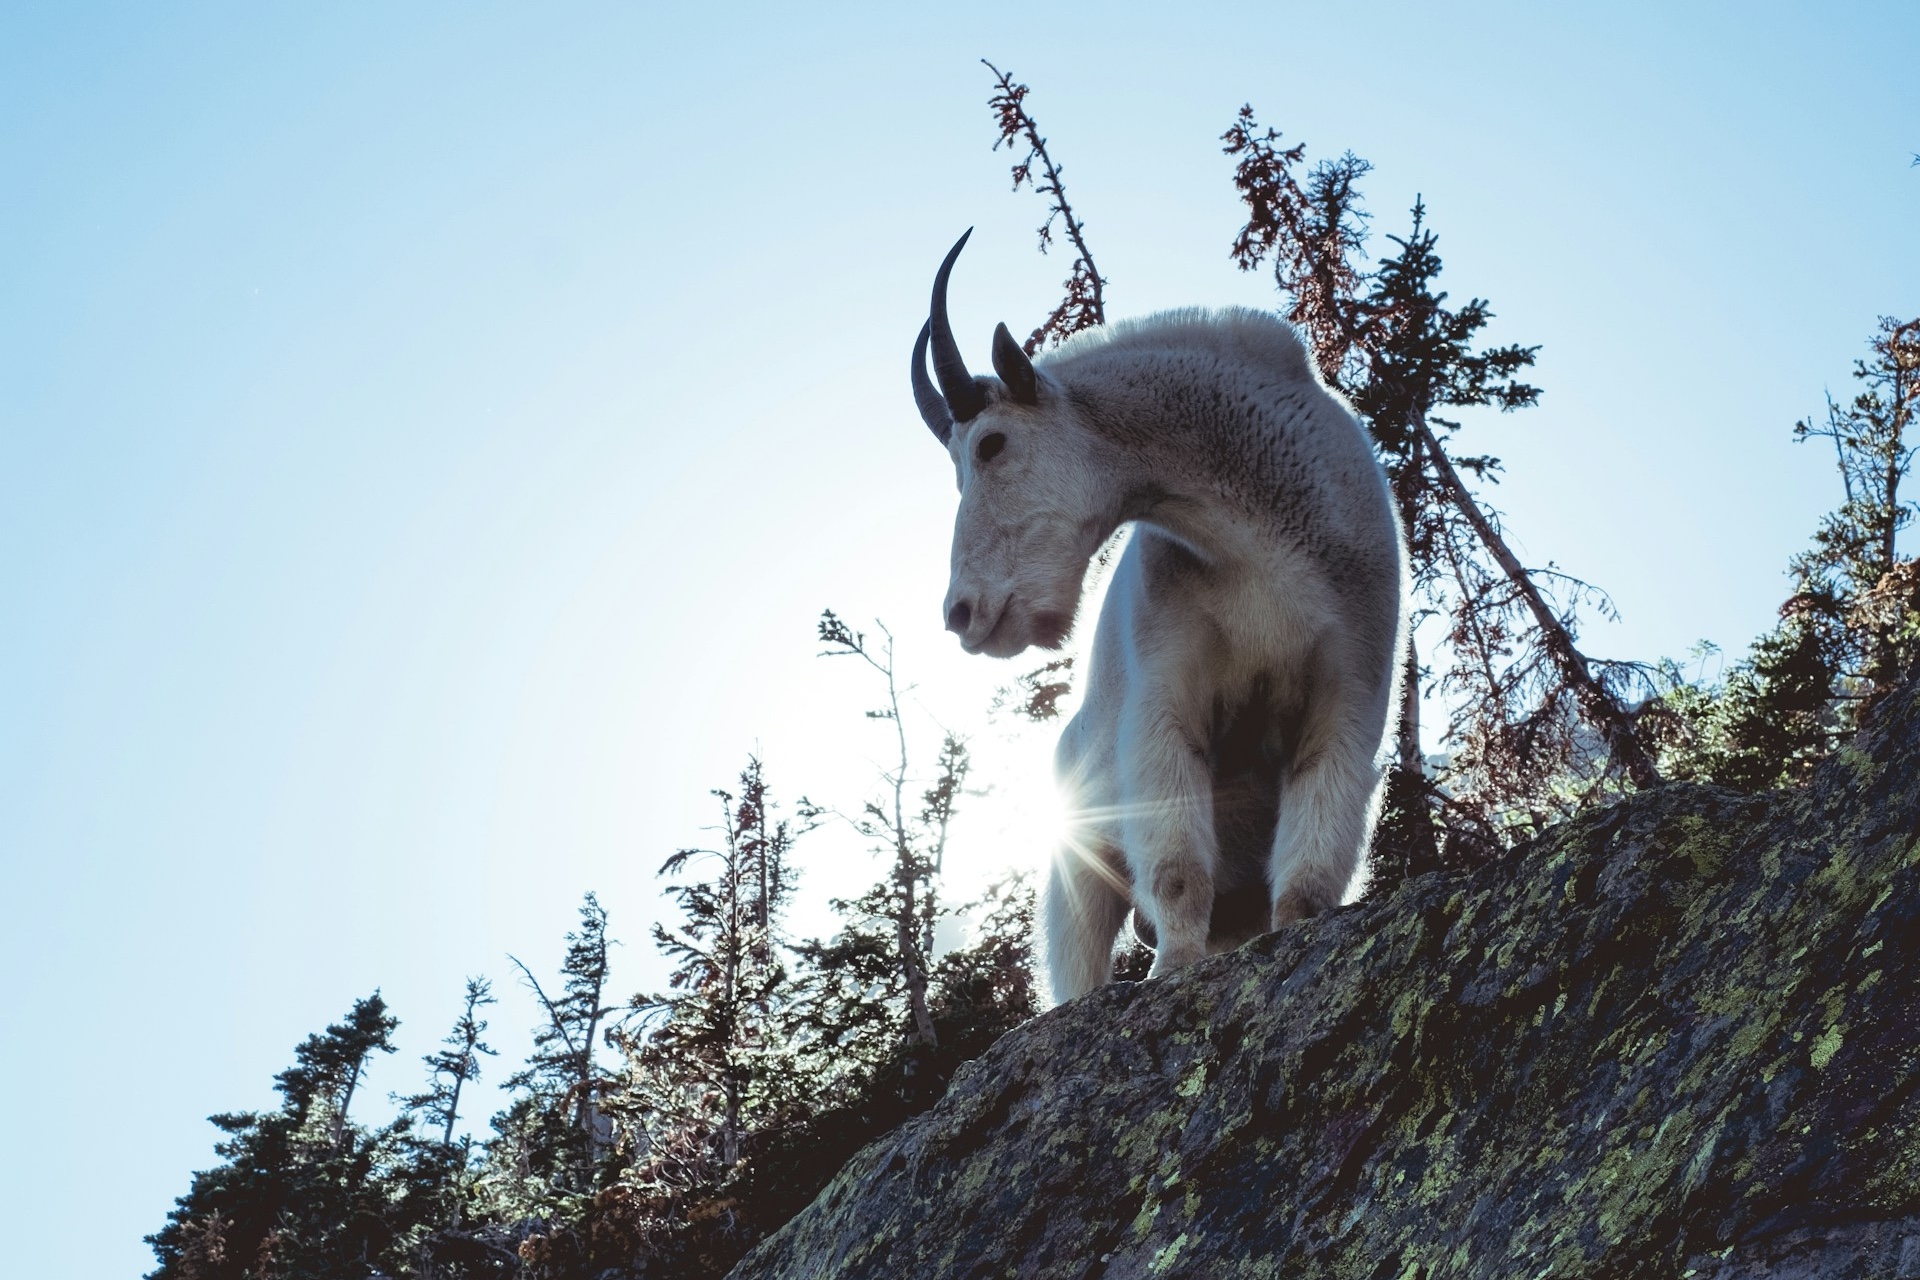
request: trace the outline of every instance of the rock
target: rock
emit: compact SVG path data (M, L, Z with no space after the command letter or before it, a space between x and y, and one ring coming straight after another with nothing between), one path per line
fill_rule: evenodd
M1681 784L1657 789L1563 827L1502 862L1473 872L1420 877L1378 902L1341 909L1156 982L1115 984L1027 1023L958 1075L941 1105L858 1154L812 1205L740 1263L736 1280L1210 1277L1681 1277L1920 1276L1920 693L1892 695L1863 743L1828 763L1807 790L1754 797Z

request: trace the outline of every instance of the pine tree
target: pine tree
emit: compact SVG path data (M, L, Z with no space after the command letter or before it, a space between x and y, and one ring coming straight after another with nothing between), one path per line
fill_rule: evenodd
M504 1219L577 1218L581 1206L599 1184L608 1143L599 1101L609 1081L599 1074L595 1053L603 1022L616 1008L605 1003L612 943L607 934L607 914L590 891L580 907L580 927L566 935L567 949L561 965L562 982L557 996L549 994L524 962L509 956L543 1009L544 1021L535 1031L529 1060L502 1085L517 1095L506 1109L492 1118L494 1137L489 1140L480 1191L489 1211Z
M1453 713L1443 739L1454 751L1443 790L1424 779L1417 700L1425 669L1409 649L1387 815L1375 844L1375 889L1447 861L1475 860L1622 785L1649 786L1661 776L1630 707L1652 680L1640 663L1596 662L1577 647L1576 606L1587 604L1610 616L1611 606L1598 590L1551 567L1529 570L1513 554L1496 513L1467 483L1494 477L1498 459L1452 455L1458 423L1438 416L1437 410L1481 404L1508 411L1536 404L1540 392L1517 377L1532 365L1537 348L1513 345L1476 350L1472 341L1493 315L1483 299L1452 309L1433 285L1442 268L1424 206L1416 203L1409 235L1391 238L1398 251L1368 268L1363 258L1367 235L1358 186L1371 167L1353 155L1316 165L1300 180L1304 146L1283 148L1246 106L1222 139L1249 215L1231 250L1242 270L1268 262L1325 379L1351 399L1373 433L1408 532L1417 614L1445 621L1442 690L1453 695ZM1444 852L1430 834L1436 825L1448 835Z
M1912 519L1916 504L1901 491L1920 445L1913 441L1914 417L1920 402L1920 320L1882 319L1868 358L1856 362L1853 376L1862 388L1844 404L1829 397L1825 420L1803 419L1793 426L1797 442L1827 441L1833 448L1844 500L1820 522L1809 548L1788 565L1793 587L1775 628L1753 642L1749 655L1712 686L1685 678L1677 663L1668 663L1659 720L1670 773L1749 791L1798 783L1860 727L1873 703L1920 655L1920 565L1898 554L1897 537Z
M1033 960L1033 944L1036 896L1030 875L1023 872L1009 874L988 887L981 899L960 908L959 914L973 919L969 943L938 958L933 975L933 1017L940 1034L942 1079L950 1079L953 1069L987 1051L1001 1036L1040 1012Z
M630 1079L620 1104L640 1133L646 1156L637 1174L642 1180L678 1192L721 1185L743 1159L750 1134L799 1101L785 1059L780 1021L790 979L780 955L779 922L795 883L789 860L795 834L775 816L761 761L750 757L736 793L716 789L723 815L719 849L681 849L660 867L662 877L705 869L705 878L683 880L668 887L683 919L675 928L656 922L653 932L656 947L674 963L667 991L633 1000L634 1025L617 1033L631 1060Z
M802 947L809 974L808 1051L831 1060L825 1070L860 1079L897 1062L902 1096L916 1100L935 1098L943 1084L930 1067L940 1042L930 999L935 929L942 916L938 886L950 827L972 763L964 741L945 734L932 779L921 793L919 809L909 810L911 763L890 633L882 626L883 643L877 648L828 610L817 628L824 656L857 658L877 674L885 688L885 701L866 716L893 724L897 754L894 767L883 774L884 791L851 820L856 830L890 860L890 875L857 899L832 904L849 923L835 939Z
M377 993L355 1004L347 1017L297 1046L295 1064L275 1077L283 1102L278 1111L220 1114L210 1119L227 1136L214 1147L224 1163L197 1174L160 1231L147 1238L159 1263L151 1280L332 1280L396 1272L405 1266L405 1247L424 1208L393 1174L405 1158L409 1125L405 1119L371 1131L351 1121L348 1111L371 1054L394 1051L390 1038L397 1025Z
M1867 703L1897 680L1913 655L1916 582L1912 563L1897 556L1897 536L1911 521L1916 504L1901 493L1920 443L1913 440L1914 415L1920 407L1920 318L1903 322L1884 316L1870 345L1871 358L1856 361L1853 376L1862 388L1844 405L1829 397L1825 421L1801 420L1793 428L1797 441L1827 440L1832 445L1846 500L1822 521L1809 550L1792 561L1797 600L1822 626L1847 702Z
M276 1077L276 1088L303 1120L318 1106L329 1107L335 1142L343 1140L351 1103L369 1056L375 1052L394 1053L390 1038L399 1021L388 1013L378 991L355 1004L345 1020L311 1036L296 1048L296 1064Z
M801 947L804 989L797 1004L796 1040L807 1108L757 1135L751 1159L733 1188L739 1219L738 1244L773 1232L818 1195L856 1150L936 1103L957 1070L1038 1011L1031 946L1035 898L1030 880L1016 874L992 886L981 900L961 906L952 914L971 918L969 942L931 961L928 1012L936 1033L932 1046L910 1041L892 948L897 938L884 914L888 885L878 885L859 903L837 904L848 922L834 941ZM950 757L939 775L957 793L959 776ZM945 788L936 783L924 807L938 811ZM702 1274L721 1276L733 1255L719 1254L720 1265Z
M422 1057L430 1072L427 1091L400 1100L413 1127L408 1157L394 1175L423 1207L420 1225L408 1245L418 1275L436 1277L486 1273L486 1268L474 1269L475 1254L484 1257L489 1248L466 1229L468 1200L472 1192L472 1141L456 1134L464 1085L481 1077L481 1058L496 1052L481 1039L488 1025L478 1012L496 1002L486 978L467 978L463 1010L439 1050Z
M492 1056L497 1052L480 1039L489 1024L478 1016L478 1010L496 1003L489 981L483 977L467 978L463 1011L442 1043L445 1047L422 1058L429 1069L430 1084L427 1092L407 1098L404 1105L418 1114L429 1130L438 1130L442 1147L453 1148L463 1085L480 1078L482 1056Z
M780 921L797 879L789 861L796 832L779 817L759 759L749 758L736 791L714 790L722 815L718 847L681 849L665 861L658 874L679 878L667 888L681 919L653 926L654 944L672 963L667 991L634 997L627 1015L612 1026L607 1039L624 1053L627 1065L605 1103L632 1157L617 1183L597 1197L583 1228L585 1267L625 1266L644 1258L648 1274L719 1275L755 1240L756 1198L743 1184L768 1131L808 1119L810 1094L785 1041L790 983Z

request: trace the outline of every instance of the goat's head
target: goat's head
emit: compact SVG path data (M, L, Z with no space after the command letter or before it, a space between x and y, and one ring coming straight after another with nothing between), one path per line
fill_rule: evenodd
M1112 527L1103 512L1111 505L1096 462L1098 446L1057 381L1035 366L1002 322L996 329L991 353L996 378L975 377L968 372L948 322L946 299L949 274L971 231L954 244L935 278L929 319L920 331L912 356L912 385L922 417L953 458L960 497L952 549L950 586L944 604L946 623L968 651L1009 658L1031 645L1057 649L1069 633L1077 610L1087 561ZM937 387L926 371L930 347Z

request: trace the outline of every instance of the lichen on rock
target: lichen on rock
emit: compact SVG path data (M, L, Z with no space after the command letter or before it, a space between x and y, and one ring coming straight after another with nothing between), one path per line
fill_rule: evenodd
M1888 698L1867 738L1800 791L1754 797L1690 785L1665 786L1557 829L1511 858L1473 872L1423 876L1383 899L1339 910L1149 984L1115 984L1033 1020L961 1072L938 1107L861 1152L809 1207L735 1269L740 1278L1323 1277L1350 1280L1580 1276L1920 1276L1920 695L1913 687Z

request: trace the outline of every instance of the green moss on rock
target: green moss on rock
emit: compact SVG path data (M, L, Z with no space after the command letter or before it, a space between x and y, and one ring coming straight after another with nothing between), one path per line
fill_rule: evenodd
M1800 792L1761 797L1672 785L1564 826L1496 867L1412 881L1386 899L1340 910L1150 984L1117 984L1034 1020L958 1076L941 1106L857 1155L813 1205L741 1263L739 1279L835 1277L1322 1277L1361 1280L1425 1277L1920 1275L1920 712L1913 691L1889 700L1873 733Z

